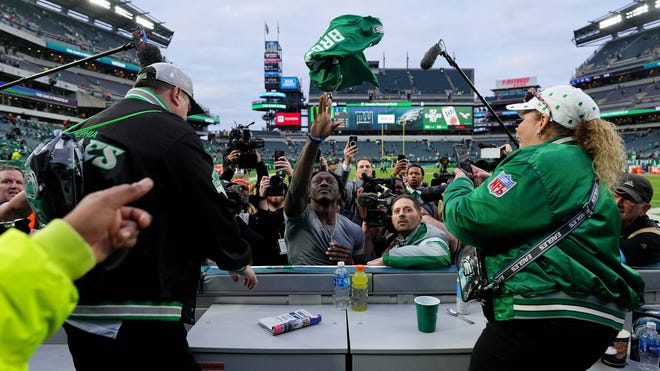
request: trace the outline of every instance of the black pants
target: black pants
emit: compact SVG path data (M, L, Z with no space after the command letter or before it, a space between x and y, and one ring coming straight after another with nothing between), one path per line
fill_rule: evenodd
M89 333L65 323L64 328L67 334L69 348L77 371L155 370L199 371L200 368L195 361L187 343L187 332L183 322L149 321L124 321L115 339Z
M610 327L586 321L571 319L540 319L538 320L516 320L497 322L489 322L474 346L469 371L522 370L585 370L591 367L604 353L610 343L619 332Z

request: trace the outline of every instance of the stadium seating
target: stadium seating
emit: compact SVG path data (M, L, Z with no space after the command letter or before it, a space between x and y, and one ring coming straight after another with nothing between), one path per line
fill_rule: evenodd
M629 64L639 64L639 58L651 58L659 53L658 46L660 43L660 27L655 28L614 39L608 42L593 54L583 65L579 67L575 77L585 76L607 69L605 68L613 69L619 67L624 67Z
M445 74L439 75L432 70L427 71L421 70L411 70L414 92L425 94L446 94L446 91L451 91L455 89L450 83ZM449 69L445 69L446 72Z
M406 69L386 69L381 72L378 76L379 81L381 85L381 90L384 94L391 93L405 94L405 92L413 89L413 84L412 86L410 76Z

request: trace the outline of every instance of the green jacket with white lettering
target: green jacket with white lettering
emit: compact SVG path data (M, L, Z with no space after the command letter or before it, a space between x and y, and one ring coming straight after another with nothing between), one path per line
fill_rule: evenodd
M468 178L459 178L450 184L444 194L443 219L449 231L463 243L476 246L484 253L486 270L489 278L530 247L574 216L588 200L594 181L591 159L569 136L538 145L521 148L504 159L483 184L475 189ZM621 223L617 206L605 183L601 181L599 197L592 216L586 220L556 246L550 248L537 260L515 274L496 291L492 300L494 320L553 318L573 318L605 324L617 329L622 329L626 312L643 304L643 282L635 271L621 263L618 247Z

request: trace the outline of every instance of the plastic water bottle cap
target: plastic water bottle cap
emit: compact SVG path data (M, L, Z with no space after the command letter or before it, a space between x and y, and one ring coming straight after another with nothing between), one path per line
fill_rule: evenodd
M345 262L343 261L339 261L338 264L339 267L341 267L345 266Z
M646 322L646 327L649 328L650 328L655 330L656 328L656 323L654 322Z

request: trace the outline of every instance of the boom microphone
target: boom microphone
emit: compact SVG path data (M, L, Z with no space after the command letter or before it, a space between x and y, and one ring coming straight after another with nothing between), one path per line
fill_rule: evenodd
M138 48L137 57L140 68L144 68L154 63L164 62L162 57L160 49L156 46L148 43Z
M439 43L434 44L425 54L420 63L420 68L424 70L428 70L432 67L441 51L440 45L440 41Z

